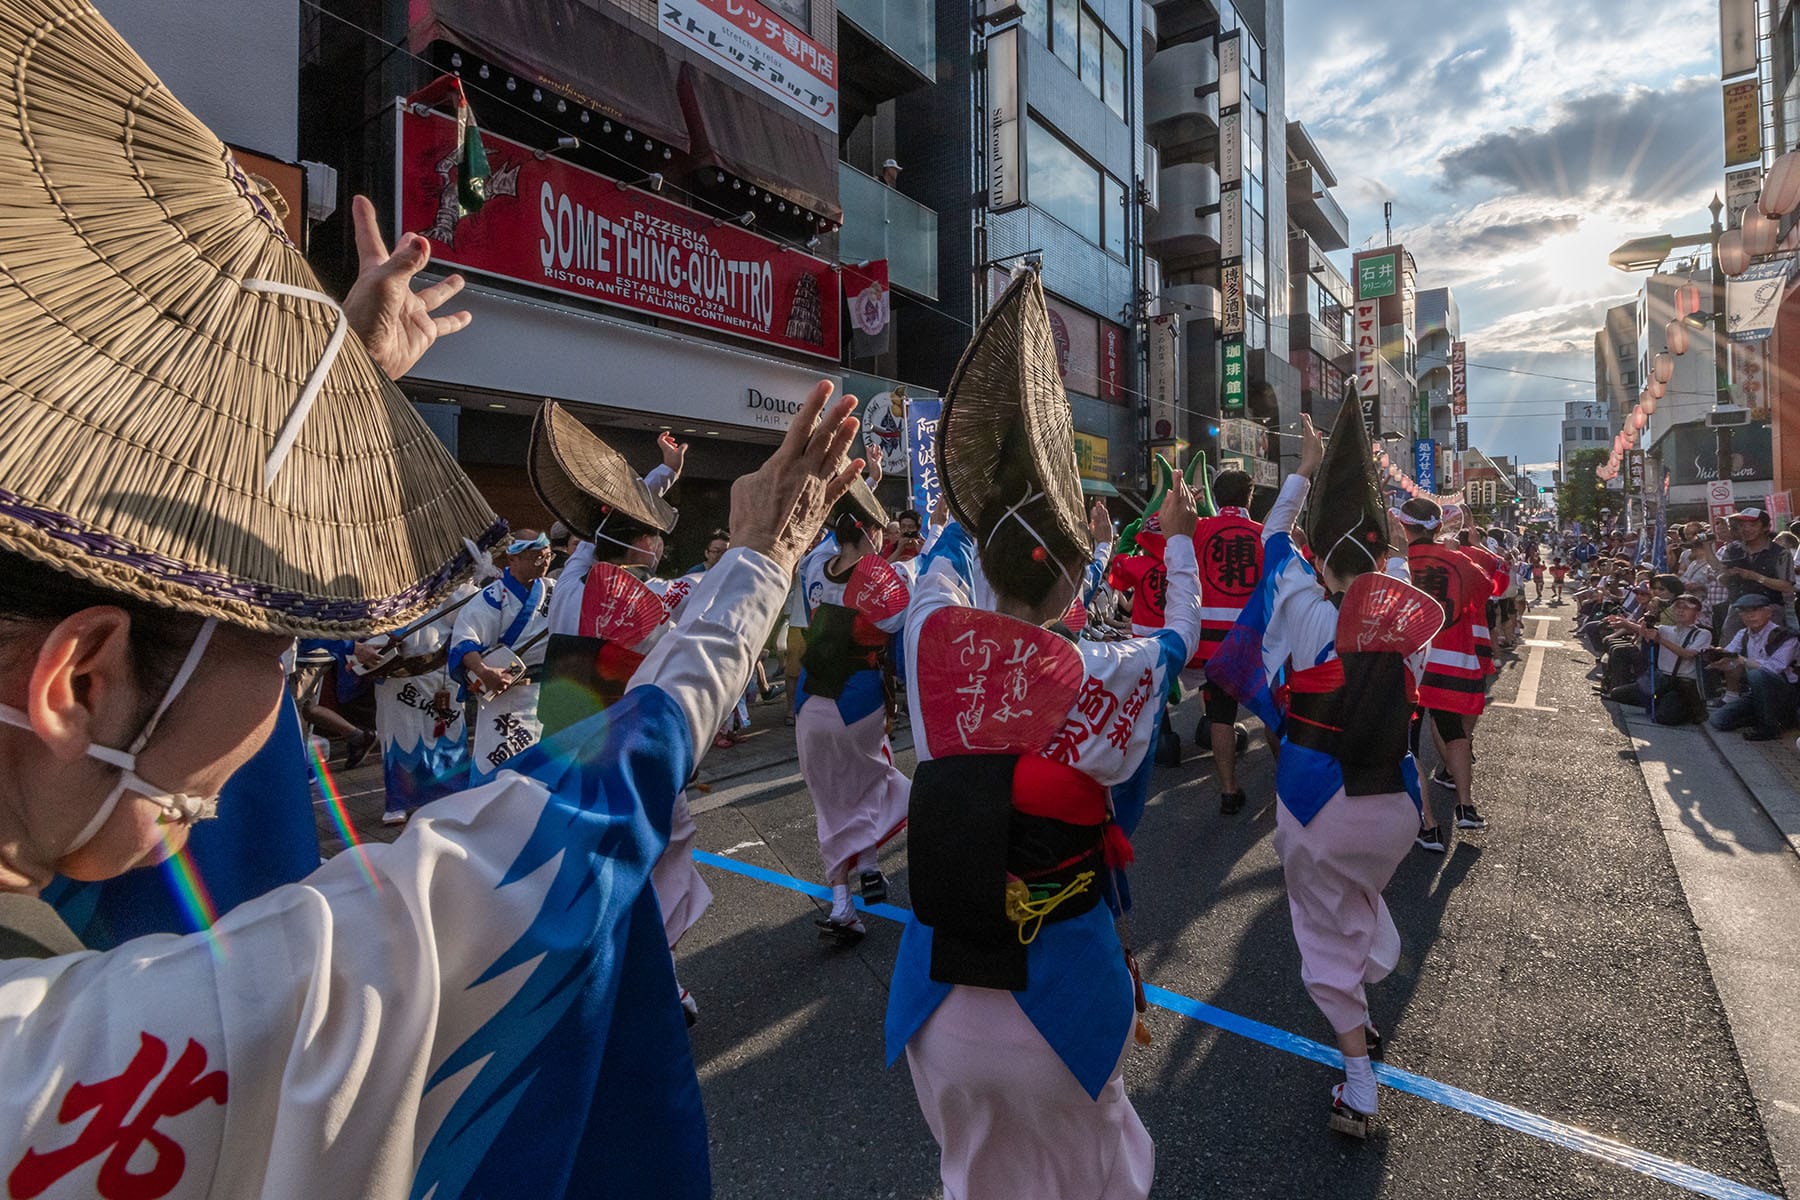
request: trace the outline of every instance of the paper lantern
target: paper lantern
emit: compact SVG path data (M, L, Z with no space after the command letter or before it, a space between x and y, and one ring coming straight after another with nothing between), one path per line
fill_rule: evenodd
M1676 290L1675 299L1677 316L1684 318L1688 315L1699 311L1702 303L1702 298L1698 285L1688 284Z
M1636 430L1641 431L1647 427L1648 421L1648 417L1640 410L1633 413L1632 418L1632 424Z
M1677 319L1668 322L1665 331L1666 344L1670 352L1678 356L1685 354L1689 347L1689 329L1684 321Z
M1674 359L1669 353L1657 353L1653 359L1653 377L1659 382L1665 385L1671 380L1674 368Z
M1744 248L1752 256L1761 256L1774 253L1780 235L1779 218L1765 215L1753 206L1746 210L1743 216L1740 230Z
M1735 277L1742 274L1750 264L1750 253L1746 247L1741 230L1729 230L1721 236L1717 246L1718 261L1721 269L1726 276Z
M1666 384L1652 377L1645 390L1651 399L1659 400L1666 395Z
M1777 219L1800 206L1800 154L1790 152L1777 158L1764 178L1757 206L1761 214Z
M1652 416L1655 412L1658 404L1658 397L1650 396L1644 399L1640 405L1643 412Z

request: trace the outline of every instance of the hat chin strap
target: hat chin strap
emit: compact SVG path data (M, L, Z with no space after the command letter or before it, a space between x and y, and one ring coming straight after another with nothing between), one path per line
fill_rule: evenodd
M1016 504L1004 512L996 523L996 527L1002 522L1010 518L1020 525L1028 534L1044 551L1046 555L1072 589L1075 597L1079 598L1081 590L1079 585L1059 560L1054 556L1045 540L1019 513L1019 509L1045 496L1044 491L1032 491L1028 486L1025 496Z
M122 776L105 797L96 813L62 852L63 858L83 848L101 831L127 792L135 793L161 809L166 821L187 825L216 816L218 798L167 791L136 774L136 762L166 712L194 675L216 628L216 619L206 618L176 674L150 718L125 751L90 744L83 753L120 770ZM33 731L28 714L12 706L0 704L0 724Z
M282 467L308 417L326 378L341 350L348 331L348 319L341 306L335 299L317 290L258 279L246 279L240 285L247 291L279 295L326 305L336 313L336 322L321 357L307 377L265 462L264 487L271 485Z

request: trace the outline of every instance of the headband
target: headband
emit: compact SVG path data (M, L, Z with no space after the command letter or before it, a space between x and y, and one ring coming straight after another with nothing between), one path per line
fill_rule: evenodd
M510 555L517 554L533 549L547 549L550 545L548 535L540 533L536 538L528 540L522 539L513 540L508 544L506 552Z
M1404 525L1429 530L1436 530L1442 525L1442 518L1423 519L1411 515L1399 508L1393 508L1388 511Z

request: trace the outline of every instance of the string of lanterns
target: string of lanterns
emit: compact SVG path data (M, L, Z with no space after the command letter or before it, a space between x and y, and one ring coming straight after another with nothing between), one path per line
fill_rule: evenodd
M1378 446L1373 453L1375 461L1387 486L1401 490L1411 498L1428 497L1442 504L1457 502L1461 493L1439 494L1428 492L1402 470L1390 457L1386 449Z
M1764 178L1756 204L1745 210L1739 226L1722 234L1716 249L1720 270L1728 277L1737 277L1749 268L1752 259L1774 253L1778 249L1782 217L1800 208L1800 152L1789 152L1776 159ZM1615 435L1608 459L1596 469L1596 478L1605 483L1617 477L1628 453L1638 447L1674 373L1674 358L1685 354L1690 347L1689 318L1701 310L1702 298L1698 286L1686 285L1675 292L1676 317L1665 326L1666 352L1655 355L1646 383L1621 432Z

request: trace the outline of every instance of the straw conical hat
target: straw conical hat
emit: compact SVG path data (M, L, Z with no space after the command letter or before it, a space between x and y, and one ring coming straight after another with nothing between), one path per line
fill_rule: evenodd
M536 494L547 509L583 539L592 539L596 531L612 514L666 534L674 529L678 513L651 491L627 461L561 405L546 401L535 418L527 468Z
M1376 566L1385 555L1388 527L1379 480L1374 468L1372 447L1352 385L1348 385L1319 466L1315 473L1303 526L1309 545L1317 556L1328 557L1342 540L1351 540L1361 546Z
M849 488L833 509L833 517L842 512L850 512L867 528L884 528L889 522L889 515L865 479L859 475L852 482Z
M1062 385L1043 287L1035 270L1018 273L975 332L945 392L938 444L939 467L948 506L959 522L982 538L990 531L981 524L992 512L1018 502L1028 486L1043 493L1050 519L1032 525L1060 558L1087 555L1090 544L1075 452L1072 413Z
M0 105L0 493L0 546L144 600L266 631L344 636L393 626L429 609L472 565L463 538L498 542L504 528L402 395L375 366L225 147L178 102L90 5L74 0L0 0L0 71L9 81ZM301 403L316 372L315 403Z

